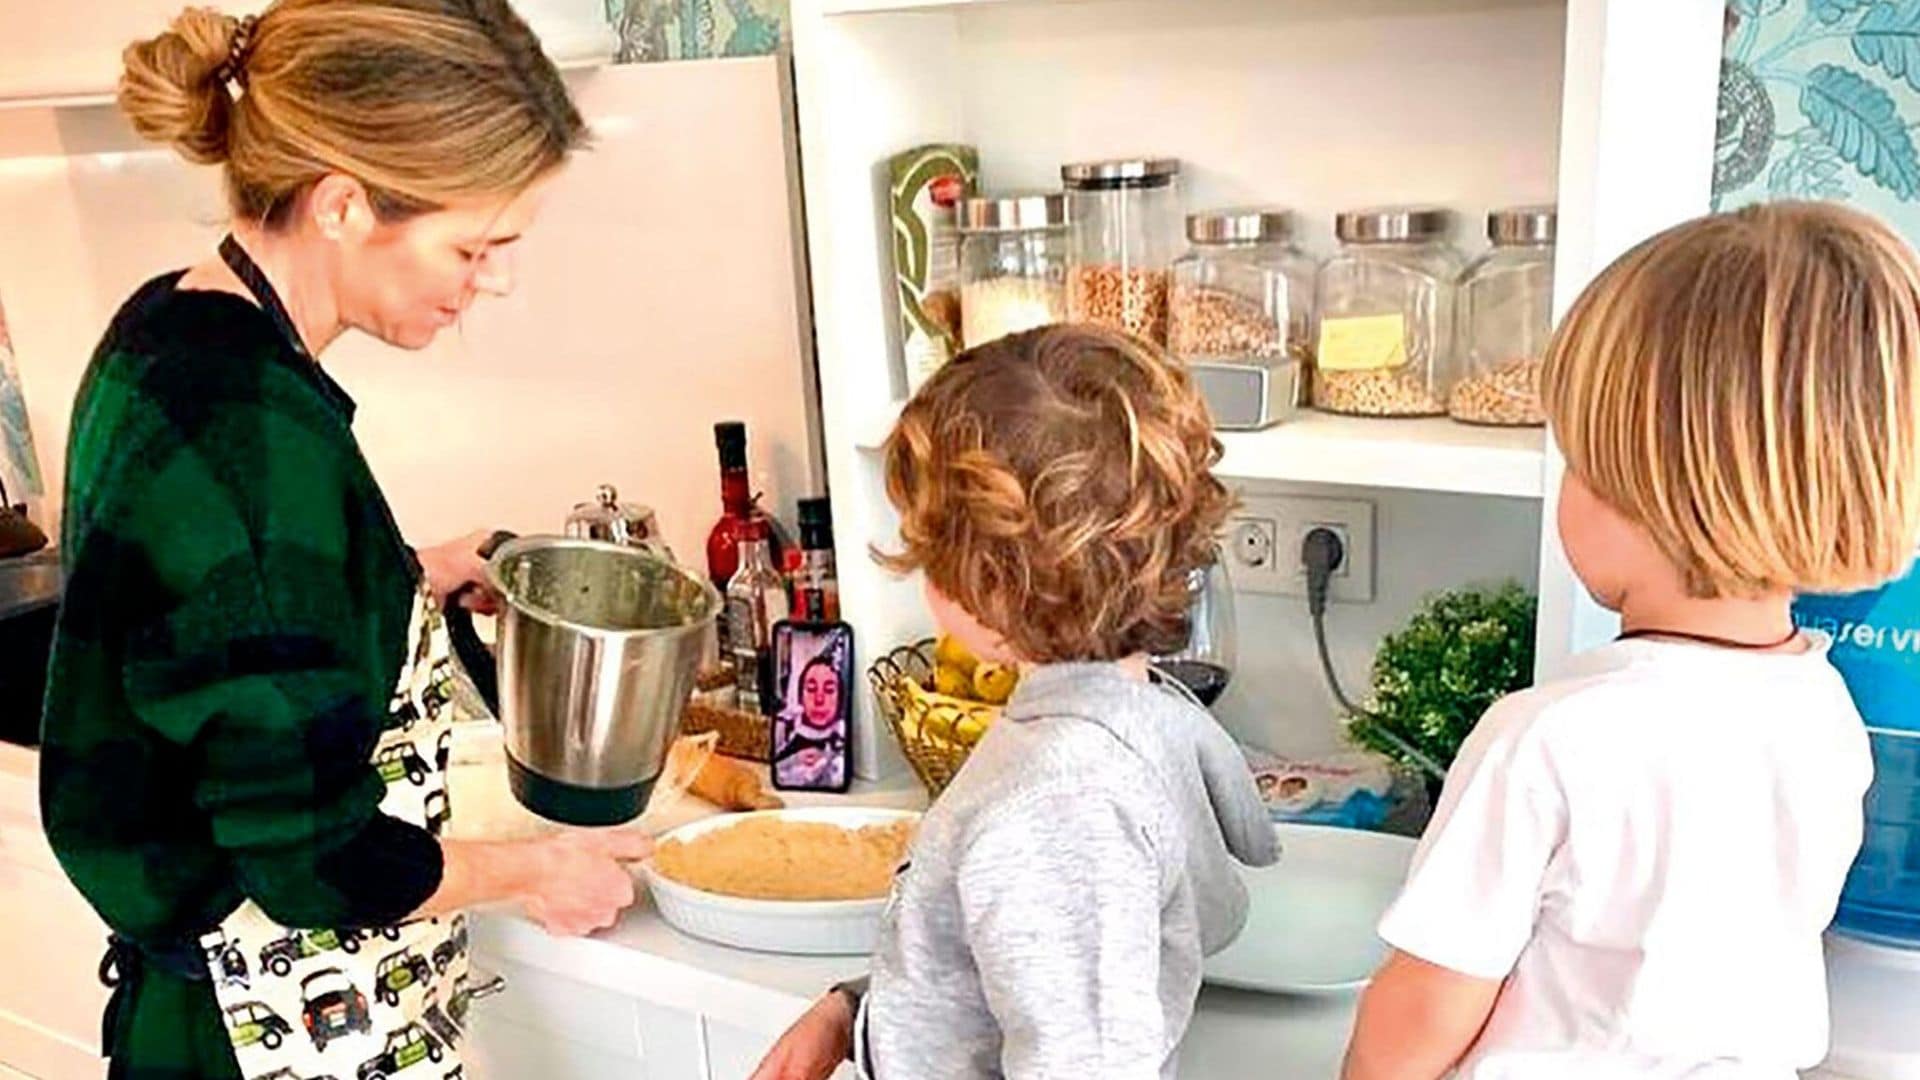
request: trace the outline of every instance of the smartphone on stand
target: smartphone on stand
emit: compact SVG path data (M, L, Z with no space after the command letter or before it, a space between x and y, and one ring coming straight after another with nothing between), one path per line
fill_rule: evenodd
M778 704L772 723L771 779L775 789L845 793L852 781L851 728L853 692L853 629L843 622L781 622L774 627L772 643Z

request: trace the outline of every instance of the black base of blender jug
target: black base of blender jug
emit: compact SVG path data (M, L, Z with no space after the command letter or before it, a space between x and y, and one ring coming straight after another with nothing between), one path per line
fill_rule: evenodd
M546 819L564 824L584 826L607 826L624 824L637 818L645 807L655 784L654 779L612 788L589 787L556 780L533 771L507 753L510 787L515 797L525 808Z

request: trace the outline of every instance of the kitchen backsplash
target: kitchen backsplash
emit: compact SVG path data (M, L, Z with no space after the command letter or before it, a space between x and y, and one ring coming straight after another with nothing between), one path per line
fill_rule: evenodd
M788 0L606 0L608 19L620 39L617 61L624 63L762 55L776 52L786 36Z
M1920 154L1912 131L1920 122L1920 0L1731 0L1727 7L1714 177L1715 206L1724 209L1774 198L1843 200L1888 219L1910 238L1920 238Z

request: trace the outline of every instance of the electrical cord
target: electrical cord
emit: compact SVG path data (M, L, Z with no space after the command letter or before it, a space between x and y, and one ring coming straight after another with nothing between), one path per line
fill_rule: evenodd
M1316 526L1303 539L1300 557L1306 571L1308 610L1313 626L1319 658L1326 683L1336 701L1349 716L1373 718L1370 712L1353 702L1344 692L1331 660L1325 621L1332 576L1345 560L1345 547L1338 534L1330 529ZM1382 724L1376 723L1372 729L1413 762L1435 777L1444 779L1445 771L1427 755L1414 747Z

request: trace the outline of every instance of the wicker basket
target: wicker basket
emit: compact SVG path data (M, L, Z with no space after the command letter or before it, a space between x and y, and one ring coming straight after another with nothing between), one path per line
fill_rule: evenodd
M910 766L933 798L939 795L964 763L972 747L1000 717L1000 707L948 696L931 691L935 642L929 639L894 650L871 665L867 674L879 707Z
M759 714L734 708L715 700L703 700L718 695L695 694L683 713L680 735L692 735L713 732L718 734L717 752L733 757L765 763L771 759L771 722Z

